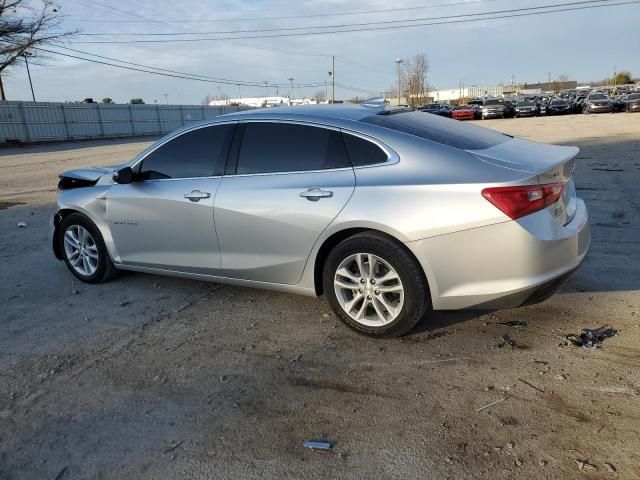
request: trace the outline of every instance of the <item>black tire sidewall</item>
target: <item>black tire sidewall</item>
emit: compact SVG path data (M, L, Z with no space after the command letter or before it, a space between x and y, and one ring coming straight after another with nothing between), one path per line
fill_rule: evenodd
M323 272L323 287L324 293L333 309L340 319L357 332L380 337L390 337L402 335L414 327L425 314L429 301L429 295L421 268L414 259L392 240L380 235L371 236L357 235L342 242L334 248L326 260ZM381 327L370 327L359 323L352 319L341 307L334 290L334 278L337 268L344 259L356 253L369 253L374 254L389 263L399 275L404 289L404 303L400 315L392 322Z
M75 213L68 216L61 222L58 237L59 246L65 263L70 271L78 278L84 282L91 283L100 283L104 278L109 266L110 260L103 238L98 228L85 215ZM96 271L92 275L88 276L83 275L75 270L67 257L66 251L64 247L64 235L68 228L74 225L79 225L86 229L91 235L96 245L98 252L98 262Z

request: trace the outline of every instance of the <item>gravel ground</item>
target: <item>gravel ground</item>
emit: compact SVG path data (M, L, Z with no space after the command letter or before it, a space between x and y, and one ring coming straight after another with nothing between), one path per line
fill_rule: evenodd
M149 143L150 139L84 142L0 149L0 479L26 479L325 478L486 479L529 478L640 478L640 226L640 114L601 115L485 121L482 125L535 140L581 146L576 176L579 194L587 201L592 217L593 246L585 265L549 301L522 309L493 312L434 312L411 334L401 339L373 340L357 335L339 323L323 300L140 274L123 274L113 282L99 286L80 284L52 255L47 241L48 221L54 209L56 174L77 166L105 164L126 160ZM609 324L620 331L594 352L563 344L565 334ZM301 445L307 439L328 439L335 444L330 452L309 451ZM519 329L498 324L513 320L529 323ZM504 343L504 334L515 341L514 348ZM500 400L493 406L478 412L481 406Z

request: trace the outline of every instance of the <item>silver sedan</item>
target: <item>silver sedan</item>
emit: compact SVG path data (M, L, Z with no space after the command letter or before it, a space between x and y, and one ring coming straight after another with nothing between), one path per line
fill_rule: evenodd
M406 333L431 310L516 307L546 299L585 258L590 242L587 207L576 195L573 177L578 149L534 143L480 127L425 113L378 106L321 106L263 109L223 116L170 133L124 165L70 171L60 175L58 211L54 216L51 241L55 253L81 281L96 283L113 278L118 270L131 270L326 297L338 316L354 330L376 336L394 336Z

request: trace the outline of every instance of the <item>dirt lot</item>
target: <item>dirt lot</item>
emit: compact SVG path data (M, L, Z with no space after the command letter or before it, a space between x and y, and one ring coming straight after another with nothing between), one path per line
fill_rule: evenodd
M576 183L592 214L593 244L588 260L555 297L542 304L521 309L488 313L439 311L406 338L380 341L359 336L340 324L323 301L268 292L138 274L124 274L112 283L96 286L81 284L52 255L47 241L48 221L54 209L56 175L62 170L83 165L107 164L125 160L147 145L148 141L106 141L0 149L0 335L0 479L27 479L340 478L462 479L467 478L640 478L640 180L640 114L599 115L486 121L483 125L539 141L580 145ZM592 352L563 344L565 334L611 323L620 333ZM336 444L330 453L303 449L303 440L325 438ZM529 322L522 329L497 325L510 320ZM517 346L503 345L505 333ZM504 399L492 407L478 411L481 406Z

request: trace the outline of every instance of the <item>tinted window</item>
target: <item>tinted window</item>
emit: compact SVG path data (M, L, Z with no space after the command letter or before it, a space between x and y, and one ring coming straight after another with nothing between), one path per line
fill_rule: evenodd
M219 175L223 169L232 135L236 125L231 124L200 128L186 133L174 138L152 152L143 160L139 175L144 179L186 178Z
M244 128L244 132L238 157L237 174L244 174L317 170L346 167L351 166L343 141L339 132L325 128L302 125L279 123L247 123Z
M636 100L640 99L640 94L631 94L630 96L629 94L628 100Z
M485 105L499 105L503 103L501 101L496 99L491 99L493 100L489 100L485 101Z
M344 141L346 145L349 156L354 167L382 163L388 160L387 154L378 146L372 142L356 136L348 134L343 134Z
M604 100L609 98L602 94L592 94L594 95L589 95L588 99L591 100Z
M427 115L417 112L411 112L389 115L373 115L365 118L361 121L424 138L442 144L461 149L472 149L472 150L489 148L509 140L509 136L492 130L434 115Z

